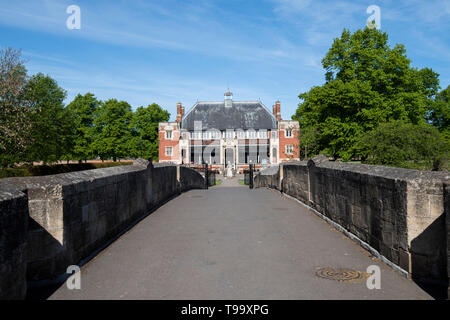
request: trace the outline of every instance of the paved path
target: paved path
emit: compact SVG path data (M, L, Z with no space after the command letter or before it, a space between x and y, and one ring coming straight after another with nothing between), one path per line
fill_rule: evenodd
M195 190L183 194L164 205L125 234L82 268L82 289L69 291L64 284L49 299L430 299L431 297L412 282L371 257L368 253L316 216L306 211L302 205L273 191L265 189L252 190L238 184L237 180L227 180L220 186L205 190ZM356 283L345 283L319 278L314 274L317 267L348 268L363 271L372 264L379 265L382 273L381 290L368 290L364 282Z

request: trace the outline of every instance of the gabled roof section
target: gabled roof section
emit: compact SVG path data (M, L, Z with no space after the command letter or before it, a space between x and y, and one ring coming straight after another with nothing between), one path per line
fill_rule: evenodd
M260 101L233 101L231 107L226 108L224 102L197 102L182 120L181 128L187 130L194 131L194 121L202 121L202 130L215 129L219 130L234 129L241 129L245 130L252 129L258 130L263 129L277 129L277 120Z

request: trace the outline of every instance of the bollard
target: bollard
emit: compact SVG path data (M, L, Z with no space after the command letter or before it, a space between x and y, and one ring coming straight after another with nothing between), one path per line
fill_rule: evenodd
M208 189L209 185L209 180L208 165L207 163L204 164L205 176L205 189Z
M250 169L249 172L249 188L252 189L254 188L253 183L253 177L254 165L252 164L250 164L249 169Z

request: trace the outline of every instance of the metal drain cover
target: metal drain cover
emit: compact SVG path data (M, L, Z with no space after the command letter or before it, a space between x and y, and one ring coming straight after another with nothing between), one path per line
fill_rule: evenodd
M335 269L326 267L324 268L320 268L316 270L316 276L327 279L332 280L343 282L356 282L365 281L371 274L350 269Z

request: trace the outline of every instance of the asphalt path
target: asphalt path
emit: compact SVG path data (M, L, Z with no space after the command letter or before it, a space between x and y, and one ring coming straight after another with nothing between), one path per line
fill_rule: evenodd
M432 299L429 295L414 283L375 258L366 251L294 200L284 197L278 192L262 188L253 190L241 185L235 180L224 180L223 185L204 190L194 190L184 193L168 202L132 228L81 268L81 290L69 290L64 283L49 299L283 299ZM326 279L316 276L318 268L347 269L364 272L372 265L379 266L381 271L381 289L368 289L365 280L345 282Z

